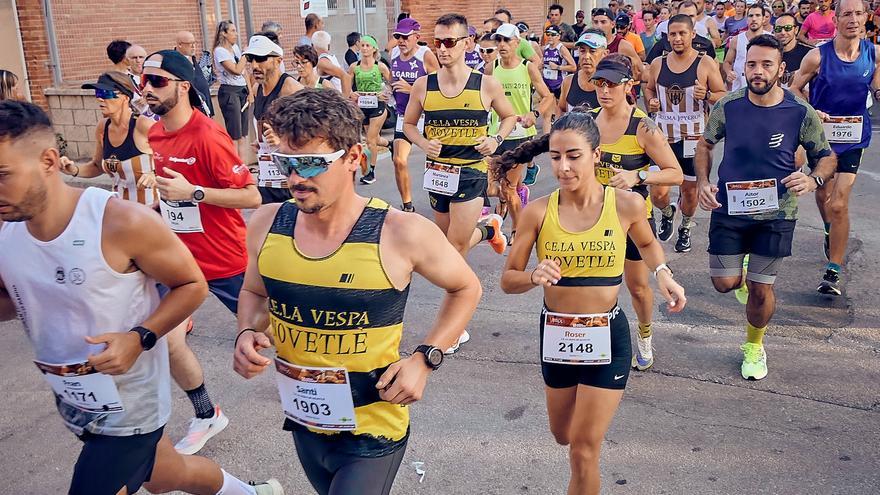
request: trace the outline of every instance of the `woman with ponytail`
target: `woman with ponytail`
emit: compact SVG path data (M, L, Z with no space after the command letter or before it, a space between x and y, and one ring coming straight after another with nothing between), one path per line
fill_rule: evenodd
M659 288L672 312L681 311L686 303L684 289L673 280L662 250L647 221L644 198L640 194L602 185L595 177L600 158L600 133L594 118L581 106L557 119L549 134L505 153L494 163L499 175L548 151L559 188L548 196L533 201L524 209L501 281L505 293L520 294L539 286L543 288L544 307L539 323L541 357L550 429L559 445L569 445L571 473L568 494L599 494L599 454L602 441L619 405L629 374L631 351L629 331L626 317L617 302L623 272L627 234L631 238L656 276ZM534 269L526 269L534 246L539 262Z

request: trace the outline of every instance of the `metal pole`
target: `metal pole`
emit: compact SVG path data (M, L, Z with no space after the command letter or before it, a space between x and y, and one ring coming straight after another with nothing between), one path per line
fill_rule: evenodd
M220 0L214 0L214 28L224 19L222 17L221 2Z
M245 19L245 27L248 40L255 32L254 28L251 10L251 0L243 0L243 7Z
M60 63L60 57L58 51L54 25L54 21L52 9L52 4L51 0L43 0L43 6L47 33L47 37L50 60L49 64L52 68L53 82L56 87L60 87L62 83L62 79Z
M210 43L211 45L212 41L209 37L210 36L208 28L207 12L207 8L206 4L204 0L199 0L199 8L201 27L201 31L203 43L202 46L205 51L211 52Z
M230 14L230 18L236 26L238 30L238 14L235 0L228 0L228 7Z

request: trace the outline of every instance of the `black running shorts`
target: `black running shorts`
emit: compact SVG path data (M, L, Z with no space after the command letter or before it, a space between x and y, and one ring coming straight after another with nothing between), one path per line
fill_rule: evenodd
M755 254L772 258L790 257L796 220L775 219L767 220L756 220L746 217L733 216L713 212L710 219L708 253L714 255Z
M487 174L471 167L462 167L459 182L459 186L457 191L454 195L450 196L429 192L429 198L432 209L439 213L449 213L451 203L467 202L477 198L482 198L485 194L488 183Z
M157 445L163 434L164 426L155 431L145 434L126 436L117 436L99 435L85 432L78 437L84 444L75 466L68 495L116 495L124 485L130 495L136 493L144 483L150 481L156 455Z

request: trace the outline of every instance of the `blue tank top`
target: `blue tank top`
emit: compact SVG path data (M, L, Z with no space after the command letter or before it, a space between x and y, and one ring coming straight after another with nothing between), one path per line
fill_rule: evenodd
M553 63L561 66L565 63L558 47L551 47L548 45L544 48L543 55L543 63L545 69L549 69L549 64ZM554 91L560 87L561 87L564 76L564 73L559 69L555 70L556 77L553 79L547 79L545 76L543 79L548 88Z
M854 62L845 62L838 57L835 51L833 42L825 43L819 47L821 59L818 76L810 84L810 103L814 108L833 116L863 116L862 137L860 143L832 143L832 150L838 154L854 149L869 147L871 136L871 121L866 105L875 66L875 49L872 42L862 39L859 46L860 54Z

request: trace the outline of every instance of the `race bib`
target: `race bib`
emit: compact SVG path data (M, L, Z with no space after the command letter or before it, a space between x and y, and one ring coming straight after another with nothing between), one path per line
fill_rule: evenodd
M64 402L83 411L91 413L116 413L124 411L117 387L111 376L96 371L88 362L84 362L68 364L51 364L38 361L34 361L55 393Z
M763 179L765 180L730 182L726 183L729 215L737 215L756 214L779 210L778 202L777 183L776 179Z
M830 116L827 121L823 122L823 129L827 138L830 143L860 143L862 138L863 120L863 116Z
M683 139L683 158L693 158L695 155L696 148L700 138L699 136L688 136Z
M402 133L404 124L404 116L398 115L395 127L395 131ZM424 113L417 123L417 127L420 133L424 133Z
M427 191L447 196L451 196L458 192L461 169L459 166L442 164L427 160L423 183L423 188Z
M259 175L258 179L260 184L286 182L287 178L283 175L275 164L270 154L271 148L267 143L259 143L259 150L258 161L259 171Z
M610 313L580 315L546 312L544 318L543 352L542 357L543 362L577 365L602 365L611 363Z
M284 415L303 426L332 431L355 431L356 425L352 393L348 372L345 368L321 368L298 366L276 357L276 378Z
M378 95L375 93L369 93L367 94L360 94L358 97L358 106L361 108L373 109L378 108Z
M547 80L555 80L557 79L559 74L559 70L555 70L547 68L543 68L543 78Z
M204 232L200 215L198 204L190 201L172 201L160 199L160 210L167 223L172 230L177 233L199 233Z

